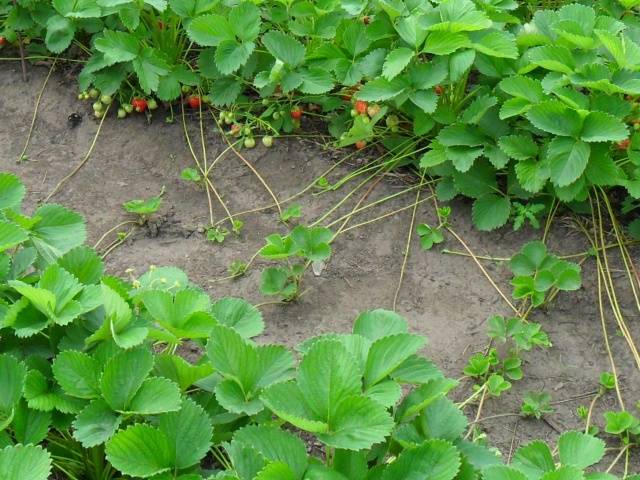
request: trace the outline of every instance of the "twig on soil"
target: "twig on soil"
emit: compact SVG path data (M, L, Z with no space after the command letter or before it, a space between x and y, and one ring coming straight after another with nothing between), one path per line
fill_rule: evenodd
M340 233L343 234L349 231L378 221L406 210L410 209L414 207L415 203L406 206L392 211L366 221L353 225L342 230ZM431 196L426 198L421 199L418 203L423 203L423 202L431 200Z
M465 249L474 261L478 266L484 275L492 286L499 294L511 309L518 315L521 313L518 310L508 298L497 285L486 270L482 265L475 255L461 237L450 227L446 226L447 231L453 235Z
M100 256L103 260L119 246L123 244L130 235L136 230L136 226L133 226L128 232L108 246L104 253Z
M94 245L93 248L94 250L98 248L98 247L106 238L109 235L113 232L122 227L129 224L133 224L137 223L137 222L133 220L129 220L127 221L121 222L121 223L110 229L103 234Z
M362 204L368 197L375 188L380 182L384 176L381 175L372 183L365 193L357 203L349 214L345 216L343 223L340 226L334 236L334 238L340 234L345 228L347 224L351 219L356 212L360 210Z
M202 171L204 177L211 190L214 194L220 203L223 207L231 224L233 225L233 218L231 214L221 196L217 191L209 177L209 170L207 167L208 162L206 148L206 141L204 131L203 118L202 113L200 108L199 113L199 124L204 167ZM184 103L181 103L181 106L184 119ZM211 215L210 221L213 226L213 217Z
M511 440L510 448L507 457L507 462L505 463L510 463L511 461L512 455L514 451L516 443L516 438L520 420L520 418L517 418L515 423L513 432Z
M306 185L302 190L279 202L281 206L302 196L316 185L319 178L325 177L347 160L355 153L350 153L334 164L317 177L313 179L313 181ZM271 203L264 206L246 210L238 212L233 215L235 217L243 216L254 213L258 213L267 210L276 206L275 203ZM215 223L214 227L224 223L227 219L222 219Z
M44 200L46 202L50 200L68 180L72 178L88 161L95 146L110 107L113 104L108 104L101 119L89 149L86 154L84 158L70 173L57 183L53 190L52 190Z
M519 315L519 311L497 285L475 255L461 237L449 226L444 226L459 242L478 266L485 277L502 298L513 311L517 315ZM435 211L437 212L439 207L438 204L437 197L431 186L429 186L432 192L432 199L433 197Z
M609 473L614 467L622 457L625 453L628 453L628 451L631 447L634 444L627 444L621 449L619 453L614 459L605 472L605 473Z
M499 262L509 261L511 259L508 257L498 257L488 256L476 255L475 258L481 260ZM462 256L467 257L473 257L469 253L455 250L446 249L442 249L440 253L446 254Z
M321 223L331 215L335 211L341 206L353 195L361 188L368 184L371 180L375 178L383 172L383 167L377 169L374 173L368 176L362 181L354 188L350 191L339 201L337 203L321 216L308 225L312 227L316 226Z
M629 252L624 238L619 226L619 223L609 200L604 190L601 190L601 195L606 206L614 231L616 239L616 244L619 248L631 288L638 312L640 309L640 299L636 285L636 281L640 287L640 278L636 269L632 258Z
M602 285L603 277L602 265L599 254L596 259L598 307L601 324L603 338L614 378L614 383L616 392L621 409L625 409L618 378L616 366L613 356L609 341L604 308ZM581 221L577 220L577 224L591 245L595 248L597 247L595 238L592 237ZM592 216L595 230L596 222L595 211L593 207L593 202L590 197Z
M330 228L334 225L353 215L361 212L385 202L397 197L403 195L412 191L421 186L422 185L414 185L414 186L404 189L401 191L391 195L386 196L353 210L347 214L344 215L336 219L325 225L326 228Z
M231 149L236 155L254 174L262 184L270 195L274 201L274 203L280 215L282 214L280 203L277 198L273 191L264 179L251 163L241 154L229 140L227 136L224 132L218 120L212 111L210 110L211 115L218 127L222 136L225 140Z
M42 96L53 71L54 71L56 65L57 57L53 62L39 92L37 96L33 114L24 147L18 157L18 162L22 161L25 157L25 154L29 144L34 128Z
M473 428L470 426L474 424L481 418L482 407L483 408L487 393L487 389L486 387L482 389L482 394L479 402L477 411L474 420L470 425L466 435L464 436L465 440L469 438L473 431Z
M569 259L583 257L588 257L592 255L594 251L598 252L614 248L619 247L620 243L611 243L596 249L570 254L564 255L558 255L558 258L563 259ZM504 262L509 261L512 257L496 257L488 255L476 255L476 259L497 262ZM440 253L468 257L472 257L466 252L456 250L444 249ZM627 246L640 244L640 241L636 240L628 240L622 244L626 247Z
M558 434L560 434L562 433L562 429L560 429L553 424L550 420L544 417L542 417L541 420L546 424L555 432Z
M520 413L504 413L500 414L497 414L479 418L476 420L469 421L469 425L472 425L495 419L510 417L516 416L520 416Z
M274 305L284 304L288 303L282 300L278 300L276 301L271 301L259 303L254 305L255 308L260 308L265 306Z
M594 396L589 406L586 420L585 425L585 433L589 433L589 430L593 412L593 410L597 401L601 396L601 392L598 392L598 394Z
M627 342L638 368L640 369L640 356L630 331L627 325L618 301L614 282L612 276L606 251L604 251L602 257L604 266L602 270L605 289L614 317L623 336ZM605 245L603 222L600 202L597 198L597 190L596 192L596 205L598 214L599 236L600 245ZM613 219L615 223L615 216Z
M561 404L574 402L574 401L591 397L598 394L600 390L596 390L594 391L577 395L563 399L552 401L551 400L550 405L557 405Z
M412 240L416 216L416 215L421 193L421 188L417 189L416 198L412 212L409 229L406 242L398 283L394 295L392 306L392 310L396 311L398 297L400 293L408 259ZM424 172L423 172L420 179L421 187L424 180Z
M184 110L184 104L181 102L181 112L183 128L188 147L193 158L199 170L205 181L205 190L207 195L211 227L213 227L228 220L233 224L233 217L221 197L208 177L208 172L201 164L194 150L186 125L186 118ZM214 224L213 213L213 206L211 196L211 191L212 191L227 214L227 217L219 222ZM202 129L202 116L200 116L201 127ZM203 140L203 146L204 144L204 138Z

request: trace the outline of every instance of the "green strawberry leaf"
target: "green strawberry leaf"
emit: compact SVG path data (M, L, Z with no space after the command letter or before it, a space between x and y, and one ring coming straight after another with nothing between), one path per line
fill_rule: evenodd
M472 212L472 217L474 225L480 230L485 231L490 231L505 225L509 219L511 208L511 203L509 198L502 196L490 193L476 199L473 205Z
M8 446L0 450L0 477L4 480L47 480L50 474L52 462L50 454L40 446L28 445L17 445L15 446Z

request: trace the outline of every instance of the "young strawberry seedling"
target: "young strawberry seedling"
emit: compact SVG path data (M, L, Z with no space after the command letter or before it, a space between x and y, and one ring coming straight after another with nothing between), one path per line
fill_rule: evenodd
M138 216L138 223L142 225L146 223L151 215L158 211L162 202L162 197L165 193L164 186L158 195L149 198L145 200L139 199L131 200L124 203L123 206L124 210Z

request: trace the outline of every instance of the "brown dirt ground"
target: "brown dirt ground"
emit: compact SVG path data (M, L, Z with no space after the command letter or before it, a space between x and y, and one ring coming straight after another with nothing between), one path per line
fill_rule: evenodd
M158 113L150 126L140 114L124 121L106 120L90 160L51 200L78 210L87 218L90 244L112 227L130 218L120 206L126 200L150 197L166 187L161 212L106 258L108 271L122 276L129 267L141 274L151 265L175 265L185 270L191 279L215 296L238 295L256 303L265 302L258 289L261 261L242 279L220 282L232 260L248 260L263 243L265 235L285 230L274 208L241 217L246 222L241 237L229 237L223 245L209 243L197 228L209 221L205 191L179 179L181 169L193 165L180 123L166 125L163 113ZM582 426L574 411L579 404L588 404L590 398L576 398L597 390L599 373L610 370L598 314L593 261L584 264L584 287L578 292L561 294L548 310L535 313L534 318L545 326L555 346L526 355L525 377L504 397L487 401L482 416L518 411L524 391L546 389L558 403L547 421L519 420L515 416L483 421L484 430L507 456L517 446L534 438L554 439L559 431ZM308 292L295 305L263 305L266 328L262 341L293 344L311 335L332 331L348 331L357 313L366 309L391 307L398 280L412 211L408 210L341 235L333 245L334 253L320 277L309 273L304 281ZM76 100L77 88L73 80L54 73L44 93L28 150L28 161L16 163L24 144L37 95L48 69L30 66L30 83L21 82L18 62L0 64L0 169L17 173L27 185L30 193L27 208L31 209L84 158L99 124L91 117L91 105ZM509 314L509 309L470 258L420 250L414 234L397 310L409 320L412 330L428 336L430 342L426 353L452 377L459 377L469 355L486 347L486 319L493 314ZM345 152L330 152L311 140L278 140L272 149L257 148L244 153L281 200L304 188ZM217 163L212 179L233 213L272 203L261 183L237 157L229 153ZM455 230L477 255L510 256L529 240L540 237L540 231L512 232L508 227L493 233L480 233L472 228L468 204L454 201L452 221ZM640 375L622 338L612 332L610 340L624 387L624 399L630 407L640 398ZM341 190L321 195L306 194L298 200L303 210L302 222L309 223L327 211L361 180L357 180ZM550 244L554 252L567 254L586 250L584 238L566 222L558 221L551 231ZM354 225L412 203L415 195L411 192L358 215L348 225ZM634 310L622 272L617 272L621 285L620 296L632 331L640 337L638 310ZM503 263L482 262L499 286L509 295L509 271ZM371 201L406 188L399 178L383 179L366 201ZM209 121L207 125L207 148L210 162L225 146ZM432 202L424 202L417 209L417 222L434 222ZM596 423L602 424L602 411L616 407L615 395L609 393L596 409ZM333 218L351 211L364 189L347 201ZM82 124L72 129L66 119L73 111L83 115ZM345 163L329 176L335 181L354 169ZM199 145L197 122L192 119L188 124L195 144ZM453 237L448 237L443 245L452 250L463 250ZM471 385L464 382L455 395L464 399ZM218 204L213 206L216 219L225 218ZM611 317L608 331L615 332ZM640 462L635 452L635 471Z

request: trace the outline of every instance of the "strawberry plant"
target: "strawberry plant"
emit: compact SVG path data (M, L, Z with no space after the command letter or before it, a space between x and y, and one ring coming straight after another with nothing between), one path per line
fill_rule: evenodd
M266 239L267 244L260 249L259 254L263 258L282 262L287 265L280 267L269 267L262 272L260 290L265 295L281 296L285 301L292 301L299 297L301 281L306 269L305 264L291 262L298 257L307 263L327 261L331 254L330 243L334 236L329 229L322 227L307 227L303 225L299 225L292 229L290 233L284 237L278 234L269 235ZM286 211L282 214L289 214L291 212ZM298 212L294 209L293 214Z
M546 414L552 413L553 409L550 404L551 396L546 392L529 392L525 393L521 407L521 412L524 417L532 417L539 419Z
M393 311L367 310L356 318L351 333L329 333L304 340L294 353L285 347L252 341L265 327L259 309L239 298L212 299L175 267L151 267L143 275L126 280L104 274L104 263L94 251L83 245L85 225L81 216L58 205L41 205L31 216L21 210L25 188L12 174L0 174L0 261L3 266L0 293L0 477L4 480L47 480L52 475L72 479L142 478L188 480L310 479L314 478L357 479L437 478L443 480L480 477L484 480L578 478L604 457L605 442L582 432L563 432L554 451L541 440L521 446L507 467L495 450L483 442L468 439L469 424L460 406L447 397L459 382L448 378L421 354L427 339L409 332L407 321ZM286 237L272 236L262 252L269 259L299 257L307 262L325 260L330 254L331 233L324 228L297 226ZM517 380L519 364L491 352L473 357L464 373L486 379L476 392L498 397L510 385L504 376ZM494 316L489 334L498 342L512 342L515 351L549 343L536 324ZM626 452L637 443L638 421L631 412L607 413L605 431L621 437ZM527 415L546 412L546 398L529 396L525 400ZM177 354L187 341L197 350L190 361ZM311 438L321 446L321 455L309 454L303 439Z
M623 10L609 5L564 4L532 12L514 2L487 3L469 0L416 3L402 0L381 4L347 3L281 5L277 4L159 1L137 2L15 2L3 0L0 31L5 42L15 43L20 35L30 38L30 50L47 49L55 55L76 44L90 56L79 77L82 98L94 100L95 116L102 118L113 101L119 104L116 115L121 119L133 111L149 113L161 102L183 101L192 109L224 108L217 117L246 148L254 148L259 130L264 147L272 146L274 135L296 131L309 116L324 118L338 145L363 149L378 141L391 152L400 144L406 145L396 164L409 164L426 175L440 178L436 193L443 202L460 194L473 200L473 221L479 230L497 229L512 219L517 230L528 220L534 228L550 196L573 206L586 200L591 187L624 187L630 198L639 198L638 151L640 147L638 107L638 27Z
M162 202L162 197L164 194L164 187L159 194L150 198L145 200L141 199L136 199L125 202L122 206L125 211L138 216L139 223L144 224L150 216L158 211Z
M534 307L540 306L547 299L547 294L552 288L562 291L578 290L581 286L581 270L579 265L559 258L548 253L545 245L537 240L526 244L519 253L513 256L510 261L509 266L514 275L512 282L514 288L513 297L517 299L529 299Z

